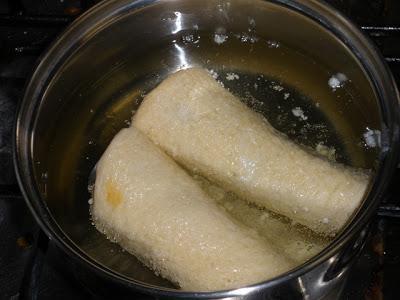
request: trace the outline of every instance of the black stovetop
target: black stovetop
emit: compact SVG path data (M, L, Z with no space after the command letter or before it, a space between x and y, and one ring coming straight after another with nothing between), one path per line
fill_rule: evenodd
M54 257L59 257L59 250L40 231L27 208L17 185L12 162L12 133L17 104L21 100L24 87L40 55L54 38L77 16L98 1L70 0L7 0L0 0L0 299L90 299L95 297L65 268L63 261ZM400 299L400 210L395 207L400 205L400 187L397 183L400 179L400 171L398 171L386 198L374 220L371 236L361 256L356 263L345 286L341 299ZM360 26L374 41L385 57L399 85L400 83L400 0L330 0L329 2L341 10Z

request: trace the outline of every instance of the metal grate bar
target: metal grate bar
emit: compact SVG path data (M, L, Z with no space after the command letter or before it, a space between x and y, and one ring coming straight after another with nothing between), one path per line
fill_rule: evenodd
M400 27L396 26L361 26L361 29L368 32L375 31L388 32L386 31L395 32L400 32Z
M64 26L70 23L74 18L70 16L61 16L39 15L30 16L26 15L16 15L0 14L0 25L7 26L13 25L14 26L25 26L27 25L32 26L55 25L60 25Z
M27 46L22 46L14 47L11 51L18 55L40 55L46 47L47 46L47 42L46 44L31 45Z
M385 60L390 63L400 63L400 57L385 57Z
M382 205L384 206L380 206L378 210L378 215L381 217L385 217L396 218L400 219L400 207L392 205Z

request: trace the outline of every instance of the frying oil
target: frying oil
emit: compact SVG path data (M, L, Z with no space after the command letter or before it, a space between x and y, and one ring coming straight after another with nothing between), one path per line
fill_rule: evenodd
M118 69L118 74L131 75L132 79L123 87L106 108L105 115L108 116L115 130L129 123L132 111L136 111L143 97L168 75L178 70L196 66L207 69L213 77L250 107L260 113L277 129L299 144L339 162L362 168L371 168L376 153L373 142L378 138L373 130L372 143L368 143L368 116L347 116L348 108L354 106L360 94L352 80L338 70L332 70L314 59L287 46L281 42L255 36L250 33L232 33L228 34L206 33L194 30L184 31L165 39L160 44L132 59L127 58L122 67ZM353 118L357 118L357 125L352 123Z
M328 68L311 57L292 49L281 42L255 36L250 33L205 33L193 28L193 30L182 31L161 41L158 46L134 57L127 56L113 76L114 69L108 75L109 80L103 83L112 85L114 79L132 77L102 109L95 109L98 114L107 117L96 122L101 134L96 138L98 147L88 154L94 164L111 139L121 128L129 125L132 114L136 111L145 95L154 88L171 73L194 66L205 68L217 81L251 108L265 117L271 125L309 152L322 156L326 159L360 168L371 168L377 150L365 141L365 133L351 125L346 110L360 94L347 75ZM320 252L328 243L329 239L321 237L281 216L247 203L236 196L223 190L197 175L192 174L207 193L219 203L235 220L253 228L268 240L272 240L298 265ZM361 122L367 124L367 117L360 116ZM370 137L377 144L377 134Z

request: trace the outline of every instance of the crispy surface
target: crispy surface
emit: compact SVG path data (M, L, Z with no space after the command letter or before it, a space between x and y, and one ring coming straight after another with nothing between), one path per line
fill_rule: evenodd
M203 69L193 68L177 72L170 76L151 92L147 95L133 119L133 126L139 129L177 161L192 171L197 172L225 189L233 192L249 201L283 215L322 234L335 234L346 222L360 204L368 183L368 176L339 164L334 164L308 153L279 133L260 115L252 111L244 104L220 85Z
M290 266L284 257L279 254L263 239L256 233L237 223L209 197L191 177L169 157L158 148L146 137L134 128L128 128L117 134L103 155L97 166L92 215L97 228L138 258L157 273L175 283L185 290L200 291L218 290L235 288L263 281L289 270Z

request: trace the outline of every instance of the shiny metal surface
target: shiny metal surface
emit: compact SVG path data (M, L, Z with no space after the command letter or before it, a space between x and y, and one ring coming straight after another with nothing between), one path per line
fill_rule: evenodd
M352 262L352 258L362 246L365 234L361 232L374 212L397 161L399 120L398 94L389 72L372 45L355 27L331 8L314 0L236 1L133 1L120 0L101 3L75 21L42 59L26 91L24 100L20 108L16 129L16 158L19 181L28 204L45 232L63 249L74 258L73 263L78 269L77 276L89 285L98 282L93 288L112 295L110 286L127 294L139 292L154 297L186 298L265 299L293 298L297 299L319 299L338 288ZM126 123L144 95L168 74L191 65L200 65L226 74L229 70L250 77L256 73L280 81L312 101L318 101L324 117L334 130L326 139L338 145L344 161L360 167L375 168L376 176L363 206L339 237L318 256L290 273L264 283L236 290L211 293L194 293L175 290L170 283L156 276L116 245L106 240L91 224L88 208L89 193L86 188L90 172L111 139ZM348 88L353 98L348 102L337 101L337 96L346 97L340 92L334 96L326 92L326 78L320 75L323 69L344 73L352 80ZM382 146L378 151L356 146L366 127L382 130ZM228 41L220 44L214 42L215 34L228 36ZM270 41L283 45L279 50L267 46ZM107 287L102 291L101 281L107 282ZM251 41L251 37L259 39L256 44ZM236 33L242 37L235 40Z

